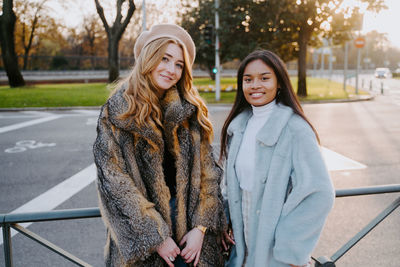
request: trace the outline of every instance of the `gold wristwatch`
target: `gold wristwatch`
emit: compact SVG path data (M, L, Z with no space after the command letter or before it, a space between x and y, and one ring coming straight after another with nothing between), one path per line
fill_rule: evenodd
M204 235L206 233L207 227L200 225L196 226L197 230L198 228Z

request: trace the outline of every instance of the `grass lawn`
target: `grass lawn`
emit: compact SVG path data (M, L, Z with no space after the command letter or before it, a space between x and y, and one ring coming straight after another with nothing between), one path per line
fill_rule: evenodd
M88 84L48 84L22 87L18 88L11 88L7 86L0 86L0 108L21 107L58 107L81 106L99 106L105 103L106 100L111 92L104 83L92 83Z
M111 91L105 83L90 83L88 84L49 84L11 88L7 86L0 86L0 108L41 107L59 107L82 106L99 106L105 103ZM349 94L354 94L354 88L348 85L347 93L343 91L341 83L333 82L325 79L311 78L307 78L308 96L300 100L315 100L344 99L349 98ZM195 78L194 84L207 103L216 103L215 98L215 93L213 92L214 82L207 78ZM217 103L232 103L235 97L236 78L221 78L221 100ZM292 78L292 83L297 90L297 78ZM360 94L368 94L361 91Z

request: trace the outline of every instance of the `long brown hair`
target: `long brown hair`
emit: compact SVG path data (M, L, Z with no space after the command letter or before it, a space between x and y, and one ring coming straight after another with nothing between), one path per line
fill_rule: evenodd
M311 127L315 134L319 143L319 138L317 132L310 122L306 117L298 99L292 87L286 67L284 63L277 55L270 51L266 50L258 50L249 54L240 64L237 75L237 92L233 106L223 126L221 133L221 144L219 161L222 162L227 155L226 147L227 145L227 129L234 118L243 111L248 108L250 108L250 104L245 99L243 91L243 76L246 66L251 62L257 60L261 60L268 66L272 68L277 78L277 82L279 87L276 97L276 102L291 107L293 111L305 120Z
M184 66L181 78L176 85L178 90L185 100L197 107L197 119L199 123L204 131L204 137L211 142L213 137L213 130L212 125L208 117L208 110L198 92L193 86L192 70L188 55L187 49L174 39L168 37L164 37L153 41L144 47L136 60L135 64L131 73L127 78L119 82L116 86L116 90L127 86L124 93L124 97L128 103L128 108L120 117L124 119L129 119L139 127L146 125L158 126L162 127L162 112L160 107L157 87L152 79L151 73L158 65L161 61L169 44L173 43L182 48L184 60Z

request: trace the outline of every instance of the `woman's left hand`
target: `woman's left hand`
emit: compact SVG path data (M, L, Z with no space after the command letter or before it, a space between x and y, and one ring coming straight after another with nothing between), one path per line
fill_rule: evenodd
M179 245L181 246L185 243L187 244L183 250L182 249L180 254L182 258L184 258L186 263L189 263L195 260L194 265L195 267L198 264L202 247L204 237L204 233L198 229L194 228L186 234L181 240Z
M231 228L229 228L227 232L223 232L222 237L222 244L225 251L228 251L231 245L235 245L234 237L233 232Z

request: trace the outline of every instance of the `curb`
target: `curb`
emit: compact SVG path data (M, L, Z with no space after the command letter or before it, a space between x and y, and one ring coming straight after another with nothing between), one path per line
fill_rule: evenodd
M353 95L348 99L341 99L323 100L316 100L300 101L302 105L303 104L317 104L336 103L343 103L352 102L367 101L374 100L375 96L376 95Z
M101 106L73 106L71 107L37 107L15 108L0 108L0 112L6 112L27 111L57 111L78 110L82 109L87 110L100 110ZM373 95L354 95L347 99L343 99L321 100L317 100L299 101L303 104L318 104L339 103L355 102L364 101L369 101L374 99L376 97ZM206 105L212 106L229 107L233 104L214 103Z
M16 108L0 108L0 112L7 112L26 111L55 111L60 110L58 111L75 110L100 110L101 106L73 106L71 107L36 107Z

